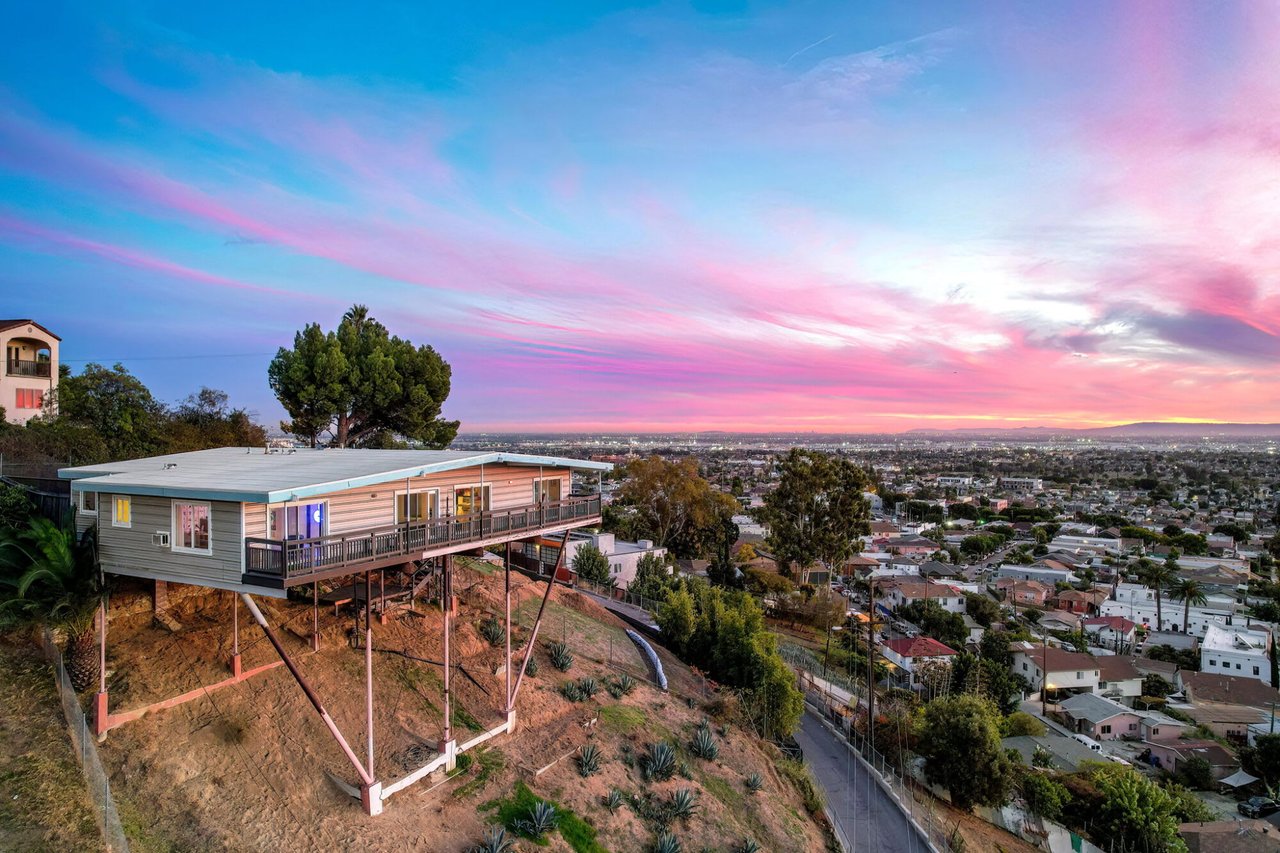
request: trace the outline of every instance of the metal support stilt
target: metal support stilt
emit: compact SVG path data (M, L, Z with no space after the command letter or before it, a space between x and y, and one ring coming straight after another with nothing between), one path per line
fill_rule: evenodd
M109 698L106 686L106 645L107 623L107 601L105 593L100 600L97 617L99 641L99 690L95 697L94 714L94 721L95 733L100 741L104 739L106 734L109 714Z
M234 677L240 678L242 674L241 658L239 646L238 616L239 602L238 596L233 592L233 643L231 663L231 670Z
M311 639L313 650L318 651L320 646L318 626L318 582L313 582L313 631Z
M514 710L516 698L524 677L526 667L533 650L544 612L559 570L563 562L570 531L566 530L558 556L548 579L547 587L532 628L520 669L516 676L516 680L508 699L508 707Z
M512 667L511 652L511 585L510 580L512 543L507 542L505 551L504 572L505 624L505 690L504 695L507 699L506 710L508 717L508 734L513 724L513 708L510 701L512 694L511 690L512 684L511 671Z
M365 639L366 689L366 716L368 776L374 777L374 744L373 721L373 684L372 661L371 588L371 574L366 571L366 578Z
M372 815L381 814L381 786L364 767L317 696L297 668L251 597L246 593L241 593L240 597L266 636L289 671L319 715L347 758L351 762L362 782L362 801L367 812Z

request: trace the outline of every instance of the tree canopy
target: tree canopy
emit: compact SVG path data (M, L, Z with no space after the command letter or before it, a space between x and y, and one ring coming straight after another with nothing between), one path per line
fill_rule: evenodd
M969 694L938 698L926 705L919 726L919 752L925 759L924 771L929 782L947 787L954 805L967 811L977 804L994 806L1002 804L1007 798L1015 778L1016 768L1001 744L998 710L988 701Z
M451 390L451 367L430 345L417 345L393 335L361 305L355 305L344 315L336 330L326 333L314 322L295 334L293 349L281 348L267 369L270 386L292 420L281 424L283 429L315 444L321 433L328 431L338 447L382 445L396 435L432 448L446 448L457 433L459 422L441 419L441 409Z
M764 497L764 506L757 511L757 519L768 527L768 544L783 571L793 564L805 569L819 560L830 567L840 566L857 551L857 538L869 533L869 506L863 494L872 484L865 471L847 459L811 450L792 448L780 463L781 474L778 486Z
M572 559L572 569L579 577L600 585L612 586L614 580L611 575L608 561L604 554L594 545L587 543L578 547Z
M680 558L694 558L722 548L726 529L739 505L731 496L716 490L700 474L697 461L693 456L670 462L656 455L628 463L625 467L625 479L617 491L606 526L624 537L650 539Z

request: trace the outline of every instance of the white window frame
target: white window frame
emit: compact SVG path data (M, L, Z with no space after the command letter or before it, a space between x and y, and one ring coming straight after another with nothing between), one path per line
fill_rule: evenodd
M488 481L482 482L477 482L470 483L463 483L452 485L452 495L451 508L453 516L458 517L462 517L457 510L457 492L461 490L474 489L478 489L487 490L488 498L488 509L482 508L480 512L492 512L492 489L493 483ZM482 496L482 504L486 502Z
M214 532L213 516L211 503L207 501L189 500L180 500L176 499L171 502L170 550L174 553L189 554L203 556L212 556L213 552ZM178 506L204 506L208 512L209 527L208 532L208 547L204 549L179 546L178 527Z
M323 506L323 520L321 536L329 536L331 516L328 498L319 500L307 499L268 504L268 512L266 537L276 542L284 539L284 535L272 536L271 525L271 518L274 511L278 509L287 515L287 509L319 504Z
M394 496L393 514L394 524L399 524L429 521L442 517L439 487L395 491ZM420 519L407 519L402 522L399 518L399 504L401 499L408 495L430 495L435 494L435 514L426 516ZM430 508L430 502L428 502L428 511ZM406 504L406 514L409 509Z
M565 500L563 482L563 478L556 476L541 476L532 479L532 487L535 494L533 504L540 504L545 496L545 490L542 483L554 481L559 484L560 496L556 502Z
M111 510L112 526L114 527L127 529L132 527L132 495L113 494L111 497ZM129 511L129 520L124 522L119 521L117 513L118 507L118 501L123 500L128 501Z
M96 492L88 491L78 491L77 509L79 513L89 515L97 515L98 500ZM94 504L93 508L86 507L86 500L89 496L93 496Z

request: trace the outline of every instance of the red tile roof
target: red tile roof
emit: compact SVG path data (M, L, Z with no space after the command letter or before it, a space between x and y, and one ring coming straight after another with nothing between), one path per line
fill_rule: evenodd
M923 636L914 638L902 638L890 640L881 645L903 658L936 657L955 655L956 651L932 638Z

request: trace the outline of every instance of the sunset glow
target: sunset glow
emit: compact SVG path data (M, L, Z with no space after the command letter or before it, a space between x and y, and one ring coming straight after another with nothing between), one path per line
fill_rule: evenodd
M1280 6L1244 2L1085 4L694 4L599 12L600 7L448 6L340 7L309 24L260 4L120 5L114 14L15 7L0 58L0 316L35 318L62 336L66 363L120 360L169 401L210 384L273 423L282 416L266 384L266 362L307 321L331 328L358 301L395 333L436 347L454 367L454 391L444 411L467 431L515 429L892 431L957 426L1096 426L1143 420L1280 422Z

